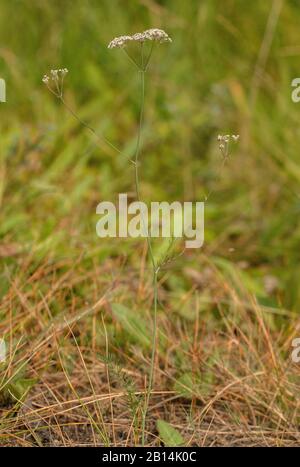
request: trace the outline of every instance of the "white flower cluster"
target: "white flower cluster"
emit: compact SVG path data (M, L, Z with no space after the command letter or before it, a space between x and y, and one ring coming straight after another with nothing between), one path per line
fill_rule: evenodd
M46 74L43 76L42 81L48 88L56 97L61 98L63 97L63 92L64 78L68 72L68 68L63 68L61 69L54 69L50 70L50 76Z
M225 161L226 160L227 160L229 156L229 145L230 141L237 142L239 141L240 135L218 135L219 147L221 153Z
M123 36L117 37L112 40L109 44L108 47L109 49L114 48L121 48L129 41L133 41L132 36L125 35Z
M64 69L52 69L50 72L50 78L46 73L43 77L42 81L46 84L48 84L51 79L54 81L58 81L59 79L64 77L68 72L68 69L66 68L62 68Z
M231 139L235 142L239 141L240 135L218 135L218 141L228 143L230 140Z
M225 149L225 147L229 145L230 140L233 140L235 142L239 141L240 135L218 135L218 138L217 138L220 143L219 148L221 150Z
M109 49L116 48L120 48L124 47L127 43L131 41L140 42L144 42L148 40L152 41L156 41L160 43L167 42L172 42L171 38L170 38L166 32L160 29L154 28L145 31L141 33L137 33L131 36L127 35L114 38L109 44L108 47Z

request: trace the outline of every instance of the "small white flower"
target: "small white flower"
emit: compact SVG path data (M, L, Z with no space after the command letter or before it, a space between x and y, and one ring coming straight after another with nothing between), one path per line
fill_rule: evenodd
M139 42L143 42L147 40L147 37L145 33L136 33L132 36L132 40L135 41Z
M59 70L55 69L51 69L53 70L50 70L51 75L53 80L56 80L58 77Z
M236 142L239 140L240 136L241 135L232 135L232 139Z

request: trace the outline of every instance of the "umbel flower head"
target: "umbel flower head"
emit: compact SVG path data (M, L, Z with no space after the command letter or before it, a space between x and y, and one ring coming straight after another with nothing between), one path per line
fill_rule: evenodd
M68 72L68 68L63 68L61 69L54 69L50 70L50 74L45 74L42 79L42 82L47 86L50 91L58 97L62 97L63 89L64 79Z
M160 43L167 42L172 42L171 38L168 35L164 30L154 28L145 31L141 33L137 33L133 35L129 35L121 36L114 38L108 45L108 49L117 48L122 48L128 44L126 43L133 41L142 43L146 41L155 41Z
M50 71L50 75L49 77L46 73L43 77L42 81L47 84L50 80L57 81L60 77L64 77L68 72L68 69L66 68L62 68L64 69L53 69Z
M236 143L239 141L240 135L236 134L238 135L218 135L217 139L219 143L219 148L222 155L224 159L227 159L229 156L229 147L230 141L232 141Z

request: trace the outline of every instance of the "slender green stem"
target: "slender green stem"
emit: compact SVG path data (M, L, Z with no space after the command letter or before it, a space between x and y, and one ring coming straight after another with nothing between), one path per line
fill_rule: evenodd
M134 160L135 174L135 180L136 196L138 201L141 201L140 193L139 180L139 158L140 154L141 140L143 125L144 114L145 92L145 71L142 67L139 71L141 78L141 99L140 110L139 123L136 148ZM152 264L154 271L156 268L156 266L154 257L150 238L148 232L148 226L144 222L143 218L144 228L147 233L146 237L148 246L149 254ZM142 53L142 66L143 68L143 51Z
M98 141L103 142L104 142L114 150L120 154L122 154L122 151L120 150L108 140L104 137L100 137L98 133L88 124L79 117L74 111L66 102L64 99L63 95L59 94L61 95L56 96L60 99L61 102L70 113L80 124L86 128L95 136Z
M132 63L140 70L140 66L138 64L127 51L126 48L122 48L123 51L127 56L131 62Z
M143 219L144 228L147 234L146 236L147 240L149 257L150 257L153 269L154 308L152 339L152 346L149 379L148 385L145 396L145 400L142 415L142 446L145 446L145 434L146 422L150 399L153 386L157 337L157 317L158 295L158 281L157 283L158 269L155 260L149 235L148 228ZM141 80L141 98L139 122L136 150L134 159L135 173L135 183L137 200L140 201L139 166L139 160L141 145L141 140L144 116L145 92L145 74L152 54L153 46L150 52L145 63L144 58L144 47L142 42L141 47L141 66L139 69Z
M150 51L148 56L146 60L145 67L144 66L145 71L147 71L150 60L153 52L154 46L154 40L151 45Z
M63 76L61 83L55 80L55 84L57 89L56 92L47 82L46 85L50 92L57 97L68 111L80 124L91 132L96 138L100 142L104 142L112 149L118 153L123 155L122 151L118 148L106 138L102 136L102 137L87 123L80 118L76 113L67 103L64 98L63 91L64 78ZM131 163L132 161L126 154L125 156Z

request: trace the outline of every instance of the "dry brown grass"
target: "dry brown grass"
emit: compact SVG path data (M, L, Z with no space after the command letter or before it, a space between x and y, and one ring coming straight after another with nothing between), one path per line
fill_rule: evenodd
M2 387L0 442L5 446L57 446L98 445L108 444L118 446L139 445L141 414L138 408L135 421L133 415L133 401L138 401L145 391L149 362L149 350L130 338L110 308L112 302L128 303L128 293L134 294L137 304L134 310L145 309L145 318L150 319L151 289L143 264L138 277L133 270L125 276L120 260L109 260L103 267L83 274L81 260L71 266L68 261L43 265L32 270L28 259L19 269L28 271L26 282L11 279L11 287L1 304L7 318L0 325L11 344L9 361L3 376ZM260 306L239 282L235 287L208 259L202 258L202 268L197 270L190 266L184 268L183 273L190 283L189 291L176 301L167 287L169 272L165 271L160 284L160 311L159 316L160 344L156 362L155 383L147 425L147 444L155 446L162 444L155 425L158 419L167 420L180 432L188 446L236 445L259 446L290 446L299 444L299 407L298 396L299 366L290 362L290 342L297 327L297 319L287 311L282 318L282 331L272 325L274 310ZM78 283L88 286L94 297L93 303L86 305L84 299L73 293ZM60 312L53 316L54 303L59 303ZM204 292L206 299L205 309L200 305ZM32 380L29 391L25 394L27 380ZM111 272L119 271L112 281ZM188 380L182 378L183 374L189 374Z

